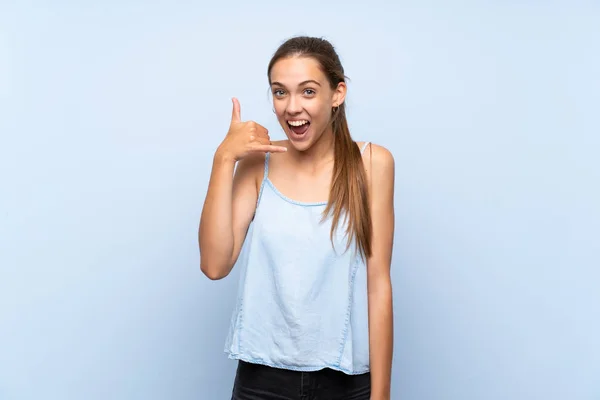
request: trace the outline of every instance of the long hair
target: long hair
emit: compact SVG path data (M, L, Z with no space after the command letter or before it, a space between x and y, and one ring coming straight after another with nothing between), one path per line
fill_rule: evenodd
M371 256L372 230L367 180L360 150L351 136L347 120L344 101L336 110L332 110L332 128L334 139L334 164L332 182L328 202L322 217L333 216L330 237L332 241L335 230L339 223L341 218L346 222L347 250L353 240L356 244L360 255L364 258ZM332 89L335 90L340 82L346 82L346 77L339 57L331 43L324 39L305 36L300 36L286 40L275 52L268 66L267 74L271 83L270 74L273 66L278 60L292 56L310 57L318 61L322 70L326 76Z

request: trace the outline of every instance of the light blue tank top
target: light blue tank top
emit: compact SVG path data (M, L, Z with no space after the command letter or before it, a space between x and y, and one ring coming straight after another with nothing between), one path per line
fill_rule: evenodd
M225 346L229 358L281 368L302 371L311 371L330 368L349 374L361 374L369 371L368 308L366 263L361 258L354 243L346 250L347 241L343 217L334 235L333 247L330 239L331 217L321 223L322 214L327 202L302 202L293 200L281 194L268 177L269 157L267 152L265 159L264 177L261 186L254 218L250 225L239 257L234 268L241 269L237 300L233 312ZM369 143L365 143L362 153Z

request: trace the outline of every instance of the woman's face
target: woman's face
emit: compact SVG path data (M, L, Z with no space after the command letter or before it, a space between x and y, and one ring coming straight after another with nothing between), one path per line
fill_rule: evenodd
M346 87L342 81L334 91L330 84L317 61L313 58L298 56L278 60L274 65L270 74L274 108L278 120L290 142L298 150L302 151L308 149L324 134L331 132L331 126L332 108L340 105L343 101Z

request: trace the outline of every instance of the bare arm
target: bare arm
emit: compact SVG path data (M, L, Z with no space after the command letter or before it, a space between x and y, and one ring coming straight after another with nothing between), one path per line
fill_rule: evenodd
M256 206L257 192L256 167L260 165L260 157L252 156L240 161L234 173L235 162L224 157L216 155L213 162L213 168L199 226L199 240L201 269L204 274L211 279L221 279L229 274L238 257Z
M367 165L372 166L368 174L370 183L372 222L373 226L372 255L368 260L367 270L368 275L370 357L372 389L371 400L390 400L391 373L393 349L393 320L392 289L390 272L394 232L394 160L392 154L385 148L372 144L372 153Z
M257 177L262 169L265 153L287 151L285 147L271 145L267 130L253 121L241 122L239 102L234 97L233 102L232 119L229 132L215 154L207 194L201 215L198 233L198 240L200 252L200 269L207 277L214 280L223 278L229 274L238 257L255 210L257 198Z

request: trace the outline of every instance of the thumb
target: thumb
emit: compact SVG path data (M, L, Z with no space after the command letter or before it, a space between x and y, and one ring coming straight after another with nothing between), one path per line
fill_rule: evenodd
M235 122L241 122L241 115L240 104L237 98L233 97L235 98L232 98L233 105L232 116L232 123Z

